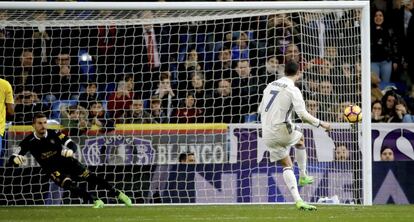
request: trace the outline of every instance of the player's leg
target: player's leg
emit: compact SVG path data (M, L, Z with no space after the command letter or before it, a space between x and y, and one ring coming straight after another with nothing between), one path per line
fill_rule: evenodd
M51 173L50 177L58 186L64 188L62 189L68 190L72 193L82 198L84 203L94 203L94 208L102 208L104 204L104 203L95 196L87 192L86 190L82 189L75 184L70 177L65 174L58 171L55 171Z
M125 194L121 191L116 189L104 179L100 177L99 177L95 174L90 172L87 170L88 173L85 174L84 179L89 183L93 185L96 185L101 188L108 190L110 195L116 197L120 200L127 206L132 206L132 202L130 198Z
M293 171L293 165L289 155L288 155L281 159L280 162L283 167L283 176L285 183L287 186L296 204L296 207L301 210L316 210L316 207L308 204L304 202L300 196L298 189L296 178Z
M73 169L81 180L85 180L86 181L90 184L98 187L104 189L108 190L110 195L114 197L116 197L120 200L127 206L132 206L132 202L130 198L121 191L114 188L116 187L112 186L109 182L102 178L97 176L96 174L91 172L82 164L78 161L74 164L74 169Z
M307 175L307 157L306 148L304 144L304 138L302 134L301 138L295 146L295 158L298 165L300 174L299 175L299 180L298 185L300 186L304 186L310 184L312 184L314 179L313 177Z

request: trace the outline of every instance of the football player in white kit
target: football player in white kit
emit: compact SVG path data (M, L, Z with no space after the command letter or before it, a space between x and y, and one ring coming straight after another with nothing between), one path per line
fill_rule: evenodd
M305 103L302 95L299 89L295 86L295 82L300 79L299 66L295 61L290 61L285 64L285 76L268 84L263 93L263 97L258 111L261 115L262 133L262 138L265 144L270 150L270 157L271 161L280 161L283 167L283 178L291 193L295 201L297 208L301 210L316 210L316 207L308 204L303 201L299 194L296 178L294 174L292 161L289 155L291 145L296 147L295 158L298 164L300 173L299 185L303 186L313 182L313 178L306 174L306 149L304 146L303 134L298 129L292 121L292 111L295 111L302 121L310 124L316 127L322 127L329 131L331 125L314 117L306 111Z

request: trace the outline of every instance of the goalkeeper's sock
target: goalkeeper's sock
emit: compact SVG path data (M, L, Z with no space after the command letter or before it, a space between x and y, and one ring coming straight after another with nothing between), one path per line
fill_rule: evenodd
M306 177L307 175L306 171L307 163L307 158L306 149L302 148L296 148L295 151L295 158L299 168L300 176L301 177Z
M68 180L63 184L63 188L66 190L70 190L71 192L72 193L82 198L84 203L90 203L94 202L97 198L86 191L87 190L82 189L74 184L73 181L69 180Z
M120 196L119 195L120 192L117 190L104 179L99 177L92 173L91 172L88 178L86 178L87 182L93 184L93 185L97 185L98 187L103 188L109 191L109 194L114 197Z
M283 177L286 184L293 197L295 202L299 200L302 200L299 194L296 178L291 167L285 167L283 170Z

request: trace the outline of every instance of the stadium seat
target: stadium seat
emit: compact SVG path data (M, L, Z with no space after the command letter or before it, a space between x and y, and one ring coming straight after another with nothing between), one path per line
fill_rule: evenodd
M246 123L257 122L258 118L257 119L257 114L248 114L244 116L244 122Z

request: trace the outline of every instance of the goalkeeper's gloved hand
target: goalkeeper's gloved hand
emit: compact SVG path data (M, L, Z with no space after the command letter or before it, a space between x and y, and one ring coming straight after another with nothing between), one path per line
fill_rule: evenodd
M63 157L68 157L66 158L73 157L73 150L71 149L62 149L61 154Z
M26 159L24 156L20 155L15 155L15 157L13 159L13 163L19 166L23 164L24 164L24 163Z

